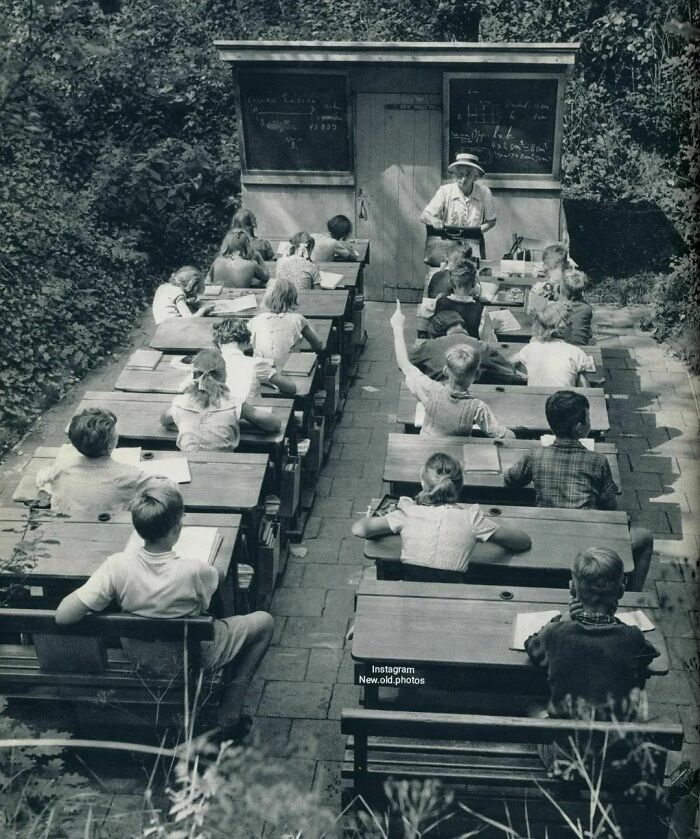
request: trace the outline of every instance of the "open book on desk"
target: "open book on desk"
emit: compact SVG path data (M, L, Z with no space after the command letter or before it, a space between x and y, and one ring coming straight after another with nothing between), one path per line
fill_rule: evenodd
M531 635L535 634L554 618L562 614L559 610L545 610L545 611L521 613L516 614L513 626L513 638L510 648L516 650L525 650L525 642Z
M521 327L519 323L510 310L506 309L500 309L488 312L493 328L496 333L506 334L520 331Z
M236 298L220 300L215 303L214 314L218 315L225 314L234 314L246 312L247 313L258 309L258 305L257 300L254 294L246 294Z
M220 546L224 540L217 527L195 526L184 526L182 530L178 541L173 548L174 553L184 559L195 559L213 565ZM133 530L126 547L130 549L143 547L144 543L142 538Z

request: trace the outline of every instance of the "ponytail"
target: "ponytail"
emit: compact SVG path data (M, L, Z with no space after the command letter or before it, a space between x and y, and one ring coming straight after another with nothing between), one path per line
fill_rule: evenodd
M218 407L229 394L229 389L226 384L226 367L222 355L216 350L202 350L193 361L193 382L186 388L185 393L193 398L201 408Z
M441 452L433 454L426 462L421 473L423 489L416 497L416 502L421 505L430 506L454 503L458 501L463 482L462 465L449 455Z

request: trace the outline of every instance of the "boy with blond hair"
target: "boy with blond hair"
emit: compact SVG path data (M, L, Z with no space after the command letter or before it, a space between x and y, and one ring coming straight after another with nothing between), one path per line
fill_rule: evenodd
M515 437L514 433L499 422L486 404L468 392L479 370L480 355L478 350L465 344L450 348L445 355L445 368L446 382L436 382L422 372L410 362L403 332L405 319L397 299L397 308L390 321L394 336L394 344L397 363L405 377L408 388L425 408L425 418L421 431L423 435L470 436L475 424L490 437Z
M60 625L75 624L91 612L101 612L113 601L125 612L154 619L183 618L201 615L208 607L220 581L218 571L204 560L180 557L173 549L180 536L184 511L182 496L175 484L165 478L152 478L134 501L131 508L132 522L137 533L143 540L142 548L130 543L122 552L109 556L81 587L63 599L56 610L56 622ZM271 641L273 628L273 618L265 611L215 620L214 641L202 643L202 666L205 671L217 671L228 665L226 684L218 712L221 731L226 738L239 739L249 731L253 721L242 713L246 690ZM182 646L132 639L122 639L125 652L139 670L160 673L182 667Z

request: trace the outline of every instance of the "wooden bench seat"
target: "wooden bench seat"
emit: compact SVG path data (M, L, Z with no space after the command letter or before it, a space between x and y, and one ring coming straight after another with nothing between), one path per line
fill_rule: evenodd
M0 694L10 698L86 704L101 712L110 723L123 723L162 727L184 718L186 703L191 706L197 690L201 643L214 639L214 619L208 616L180 619L153 619L123 614L92 615L71 626L58 626L52 610L2 608L0 612L0 637L23 642L0 644ZM160 641L186 645L189 667L187 680L184 667L177 671L155 675L137 671L118 644L121 638ZM202 696L208 696L217 690L221 682L220 674L204 677ZM200 723L209 722L210 712L216 710L216 701L209 701L197 712Z
M634 724L593 723L561 720L356 709L343 709L340 729L348 737L342 770L344 806L360 795L378 815L389 809L384 784L390 778L397 780L437 779L454 795L453 814L433 836L452 837L480 827L479 837L501 837L506 834L486 825L457 806L460 802L489 818L506 823L506 805L513 823L513 835L534 836L572 836L542 791L550 793L574 819L579 816L586 825L590 806L588 791L579 783L568 783L548 774L538 754L537 746L571 738L582 745L620 734L654 746L655 764L651 780L663 786L667 750L680 750L683 737L681 725L664 723ZM607 787L603 794L607 804L611 804L624 836L658 839L667 831L658 806L625 797L623 788Z

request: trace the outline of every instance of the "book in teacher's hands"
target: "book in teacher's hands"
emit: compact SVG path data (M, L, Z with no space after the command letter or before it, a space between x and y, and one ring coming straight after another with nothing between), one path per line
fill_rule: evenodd
M178 541L173 548L173 552L184 559L193 559L205 562L212 566L223 540L222 535L217 527L195 526L184 526L182 530ZM143 547L144 543L142 538L133 530L126 546L126 550Z

